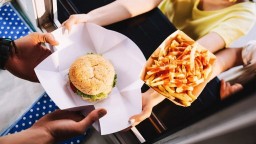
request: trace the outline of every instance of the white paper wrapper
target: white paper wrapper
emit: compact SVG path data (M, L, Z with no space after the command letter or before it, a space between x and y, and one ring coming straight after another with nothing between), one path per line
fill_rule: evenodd
M47 58L34 69L40 82L46 91L47 93L60 109L79 109L84 108L90 111L92 106L96 108L104 108L108 111L107 115L100 119L99 125L95 125L96 130L100 124L100 131L102 135L113 133L124 129L130 126L128 121L130 117L141 112L142 106L141 87L143 82L140 78L140 74L146 60L143 54L134 42L122 34L115 32L93 24L88 23L86 24L80 24L73 26L71 32L69 33L64 32L64 28L60 28L53 32L52 33L57 41L59 41L59 45L54 48L58 50ZM117 84L116 86L109 95L107 99L101 101L96 103L90 103L83 100L71 91L68 84L68 80L67 76L70 65L80 56L84 55L91 52L100 54L111 62L113 65L117 74Z

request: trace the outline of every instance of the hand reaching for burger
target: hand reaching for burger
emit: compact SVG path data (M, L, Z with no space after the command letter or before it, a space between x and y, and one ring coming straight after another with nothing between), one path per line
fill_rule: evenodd
M79 113L63 110L58 110L49 114L48 114L43 117L38 121L30 128L18 133L12 134L2 137L0 137L0 143L13 143L18 144L29 143L33 144L34 143L45 143L50 144L73 137L80 134L83 134L89 126L102 117L106 114L106 110L104 109L96 109L90 113L85 117Z
M5 65L5 69L6 69L14 75L20 78L28 80L34 82L38 82L38 80L34 71L34 68L43 60L51 54L51 51L47 48L40 44L44 43L48 43L52 45L57 45L58 43L50 33L44 33L46 34L38 33L32 33L24 37L18 39L14 41L17 48L13 48L11 53Z
M58 110L52 113L45 116L35 123L30 129L34 129L37 130L41 129L42 133L44 131L50 135L50 138L54 143L60 140L61 140L73 137L80 134L83 134L89 126L102 117L107 113L105 109L97 109L90 112L85 118L81 113L62 110Z

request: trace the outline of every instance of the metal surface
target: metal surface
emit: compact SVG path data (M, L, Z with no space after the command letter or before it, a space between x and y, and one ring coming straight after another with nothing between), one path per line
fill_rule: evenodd
M24 12L26 16L32 24L36 31L49 32L53 31L54 30L58 27L61 25L57 19L57 4L56 0L39 0L41 1L35 0L27 0L25 1L21 0L17 0L18 3L21 8L22 12Z
M154 143L157 144L167 143L178 144L184 144L200 142L200 141L224 134L250 125L255 125L256 123L256 109L255 104L256 98L256 94L252 94L254 95L245 100L238 103L207 118L178 132L164 138Z
M38 27L44 32L51 32L56 29L60 25L54 16L56 16L57 9L56 8L56 3L52 3L54 2L51 0L42 0L40 1L35 1L35 7L37 14Z

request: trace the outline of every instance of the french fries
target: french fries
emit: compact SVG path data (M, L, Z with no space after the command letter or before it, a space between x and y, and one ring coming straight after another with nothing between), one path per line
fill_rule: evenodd
M193 101L196 100L199 95L208 81L208 79L212 71L213 64L216 58L213 54L190 38L184 33L178 30L167 38L160 46L151 56L147 62L147 63L141 78L147 85L151 87L158 92L172 101L176 104L187 107L190 106Z

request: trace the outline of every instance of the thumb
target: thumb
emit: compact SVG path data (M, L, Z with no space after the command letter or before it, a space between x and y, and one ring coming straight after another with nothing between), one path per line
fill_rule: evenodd
M44 35L42 36L44 40L43 42L48 43L49 43L49 44L54 46L59 44L58 41L55 40L54 36L50 33L44 33L46 34L42 34Z
M77 19L75 15L71 15L66 21L62 23L62 25L66 30L67 28L68 32L70 32L73 25L77 23L77 21L76 23Z
M138 124L147 118L151 115L152 109L151 107L144 107L143 111L139 114L132 116L129 121L130 121L131 125L134 126L138 125Z
M38 43L42 42L45 43L49 43L50 45L54 45L54 46L59 44L58 41L55 40L54 36L50 33L34 33L32 34L35 38L35 41Z
M67 21L63 22L62 26L66 29L69 31L67 32L70 32L72 28L72 24L73 26L75 24L75 20L71 18L70 17Z
M107 111L104 109L97 109L95 110L94 110L87 115L84 119L79 122L83 128L84 129L85 129L91 125L105 115L106 115Z

